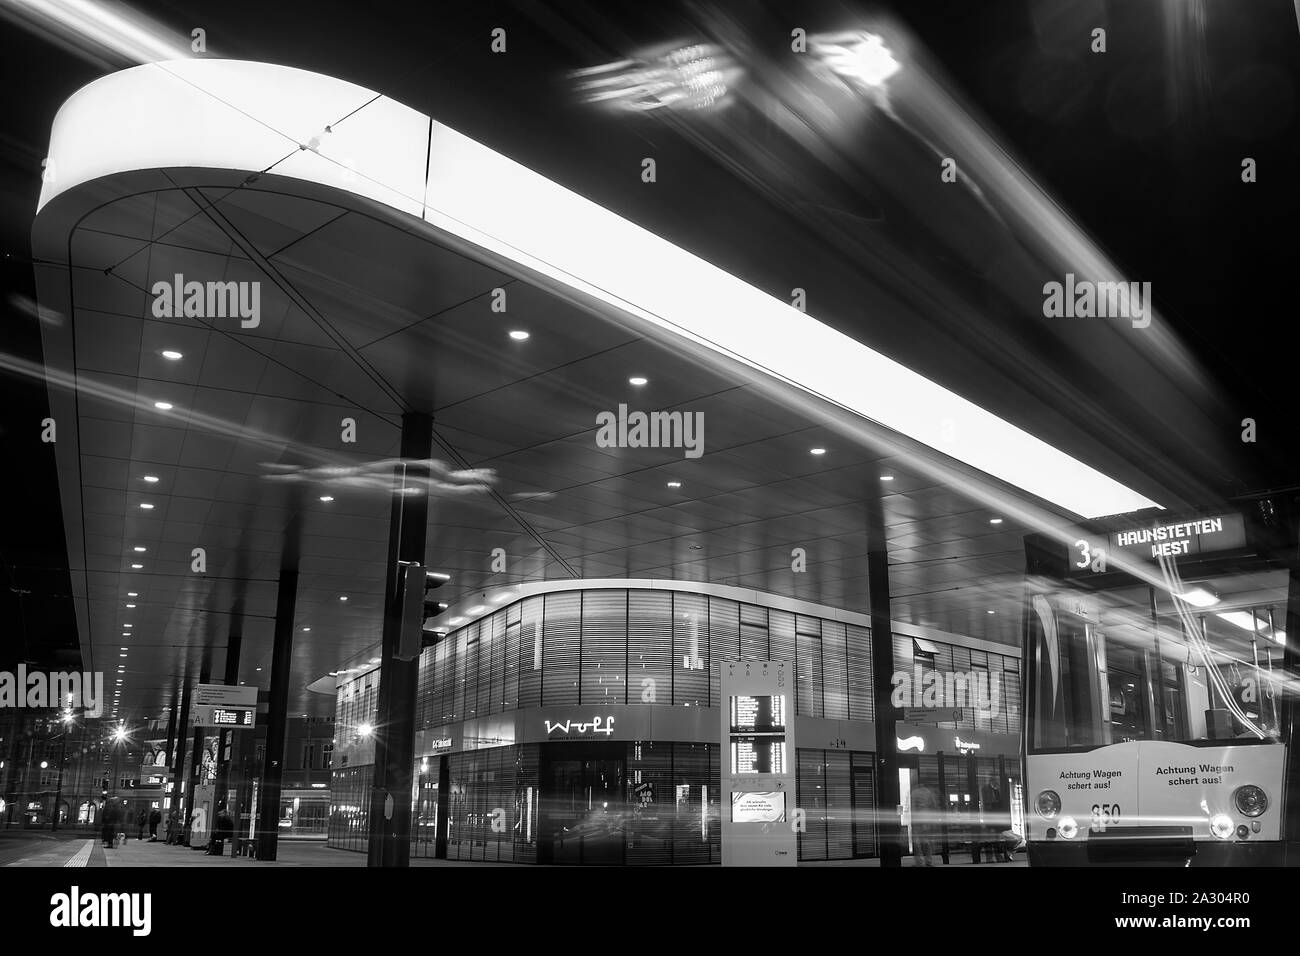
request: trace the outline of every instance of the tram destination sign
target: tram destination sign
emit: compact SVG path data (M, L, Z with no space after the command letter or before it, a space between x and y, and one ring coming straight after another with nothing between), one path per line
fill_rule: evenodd
M1191 518L1131 528L1112 533L1109 537L1112 549L1147 559L1163 557L1176 557L1232 550L1246 546L1246 535L1243 515L1236 513L1226 515Z

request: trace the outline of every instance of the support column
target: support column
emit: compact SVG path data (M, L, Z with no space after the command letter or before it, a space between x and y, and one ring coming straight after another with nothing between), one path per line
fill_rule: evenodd
M942 844L941 857L945 865L950 863L950 811L947 793L944 752L940 751L937 755L938 773L938 798L942 837Z
M436 817L435 858L447 860L448 841L447 836L450 796L450 775L449 768L450 758L445 755L439 758L439 770L438 801Z
M2 771L0 778L3 782L0 786L0 797L4 798L8 804L3 818L0 818L0 826L7 826L14 816L14 809L18 804L13 793L14 765L15 757L18 751L19 722L17 709L8 709L0 714L0 721L5 721L5 752Z
M231 632L228 638L224 675L224 683L228 686L237 686L242 645L242 608L237 608L232 620ZM217 756L217 768L215 786L217 803L228 801L230 770L230 763L228 751L234 731L223 727L219 733ZM238 809L228 805L228 809L234 817Z
M278 850L278 822L287 721L287 708L292 650L294 616L299 571L295 568L281 568L278 587L265 755L259 797L257 827L259 860L275 861Z
M183 841L188 847L191 834L190 821L195 805L195 791L201 780L203 743L206 733L206 728L196 727L193 733L189 781L186 787L183 818ZM199 684L207 684L210 680L210 663L206 657L200 669Z
M432 452L432 416L410 411L402 416L401 461L396 467L390 525L377 717L375 724L375 762L369 821L368 865L372 867L409 867L414 759L415 710L419 660L401 661L395 660L401 630L400 561L424 564L430 475L428 463Z
M875 727L876 808L880 829L880 858L882 867L900 867L902 862L899 807L898 759L895 712L891 702L894 661L887 544L882 496L878 485L866 489L867 565L870 608Z
M165 753L168 760L174 760L177 728L177 709L180 692L179 686L174 684L167 728L167 739Z
M184 817L184 801L181 789L184 778L184 729L188 725L192 694L192 689L187 675L182 681L181 708L176 730L175 749L173 756L172 779L173 786L169 810L178 814L180 827L184 827L187 821Z

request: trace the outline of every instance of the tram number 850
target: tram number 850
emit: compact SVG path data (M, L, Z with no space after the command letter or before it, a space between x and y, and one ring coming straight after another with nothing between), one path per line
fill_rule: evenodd
M1105 830L1107 826L1118 824L1121 816L1121 809L1119 804L1094 804L1091 809L1093 829Z

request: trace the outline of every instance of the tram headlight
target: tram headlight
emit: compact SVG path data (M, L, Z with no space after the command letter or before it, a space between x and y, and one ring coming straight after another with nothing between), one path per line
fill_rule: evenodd
M1258 817L1267 810L1268 802L1265 792L1257 786L1251 785L1244 785L1234 790L1233 799L1237 810L1243 815L1250 818Z
M1054 790L1044 790L1039 793L1036 800L1036 809L1039 815L1046 819L1053 819L1060 812L1061 804L1059 796Z
M1223 839L1230 839L1235 832L1235 828L1232 819L1226 814L1217 814L1210 818L1210 828L1212 833L1216 838Z
M1078 825L1074 818L1066 816L1061 818L1058 825L1058 830L1061 837L1068 840L1075 838L1078 833Z

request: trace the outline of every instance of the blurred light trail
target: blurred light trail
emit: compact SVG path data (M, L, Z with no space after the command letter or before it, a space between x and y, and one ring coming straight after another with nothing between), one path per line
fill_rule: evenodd
M0 353L0 370L46 383L49 387L67 389L81 396L136 410L142 416L154 415L178 422L186 427L254 443L270 450L313 463L308 465L268 464L262 466L278 473L266 476L272 480L348 486L393 492L394 467L404 462L400 459L340 466L336 458L278 435L237 422L187 409L159 412L150 398L138 396L135 392L92 379L85 374L74 376L7 353ZM492 469L456 469L438 460L427 460L420 463L430 468L429 488L431 494L470 494L491 491L497 479Z
M896 298L914 304L918 331L940 336L950 329L994 369L1024 369L1028 391L1044 397L1085 435L1131 461L1138 461L1151 446L1149 428L1161 428L1176 407L1185 437L1180 453L1188 467L1166 477L1172 496L1184 504L1212 501L1216 493L1201 476L1218 474L1229 448L1220 422L1233 416L1214 380L1153 307L1151 327L1138 331L1100 322L1052 322L1043 331L1079 368L1075 376L1044 368L1042 341L1012 324L986 321L990 298L1026 311L1026 322L1043 322L1036 292L1069 273L1088 283L1133 279L1101 249L998 140L992 129L964 104L907 29L895 22L875 19L833 36L877 35L899 66L886 81L887 91L835 77L820 60L810 72L808 56L781 56L756 43L745 20L718 8L700 6L694 28L723 45L765 83L739 89L740 107L705 125L665 121L777 206L804 220L809 208L841 207L847 216L865 197L874 207L892 189L893 208L905 211L898 225L864 229L843 223L844 216L820 217L829 268L859 269ZM921 183L897 162L906 158L890 129L903 132L934 156L936 182L941 158L950 158L963 192L919 191ZM951 200L960 194L974 199L981 209L966 209ZM970 296L970 282L981 282L993 295ZM919 234L900 243L899 227ZM1132 418L1116 410L1125 405L1138 413ZM788 150L770 134L784 132ZM979 327L979 340L961 331ZM916 250L941 252L933 259Z
M193 54L189 37L182 39L173 31L124 5L111 5L83 0L0 0L0 14L82 58L108 69L116 68L121 63L103 56L105 52L134 63L191 58Z
M809 53L828 70L842 80L872 89L884 89L887 80L900 70L901 65L879 35L863 31L850 31L836 34L816 34L808 38Z
M393 490L394 470L398 465L413 466L418 464L430 470L429 491L432 495L470 494L486 491L496 482L495 470L489 469L454 469L446 463L435 459L417 461L412 459L387 459L353 465L332 465L313 467L304 467L264 462L263 467L274 473L264 476L269 480L307 483L324 486L368 489L389 492ZM402 490L412 494L419 489L408 486Z
M575 71L570 74L585 102L635 112L647 112L662 109L700 110L722 103L739 71L730 55L714 44L690 44L662 52L646 51L634 57Z

